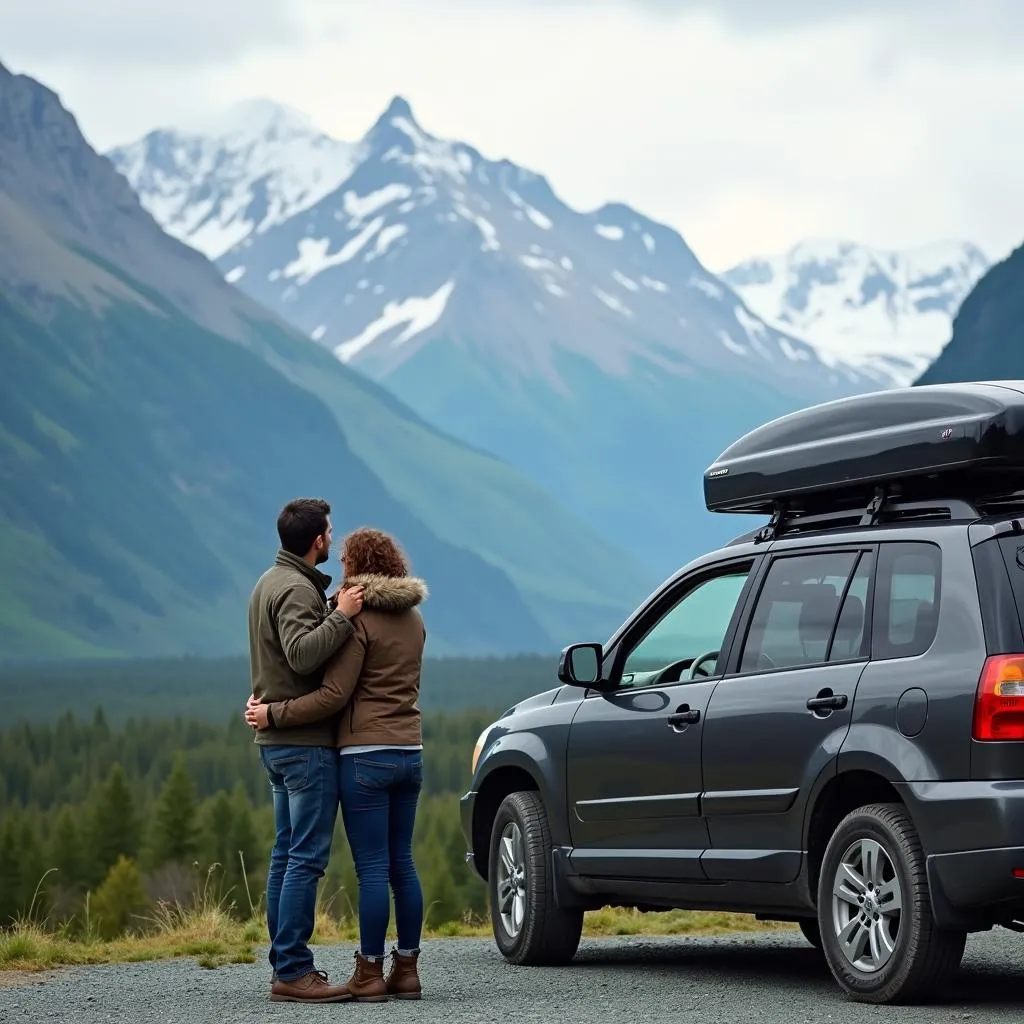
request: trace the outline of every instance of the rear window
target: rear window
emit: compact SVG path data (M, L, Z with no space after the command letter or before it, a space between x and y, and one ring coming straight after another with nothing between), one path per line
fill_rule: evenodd
M934 641L937 629L941 573L941 552L938 546L927 542L883 543L879 550L875 590L872 636L872 660L881 660L916 656L924 653Z

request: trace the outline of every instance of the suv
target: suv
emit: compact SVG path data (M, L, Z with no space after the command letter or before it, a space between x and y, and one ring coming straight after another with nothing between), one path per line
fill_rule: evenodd
M915 1002L935 993L961 963L967 933L997 926L1024 929L1024 381L902 389L832 402L771 422L736 442L704 475L708 510L768 514L768 525L686 565L643 603L605 644L573 644L561 653L559 687L511 707L481 734L474 751L472 786L460 803L470 865L488 883L494 938L505 959L518 964L565 964L578 950L584 911L609 906L737 911L798 924L807 940L821 949L838 984L854 999L876 1003Z

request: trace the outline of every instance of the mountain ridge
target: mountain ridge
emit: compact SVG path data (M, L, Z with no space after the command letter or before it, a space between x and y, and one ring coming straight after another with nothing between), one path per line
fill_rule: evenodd
M604 540L589 532L542 490L494 458L453 441L226 282L205 256L163 232L112 165L90 148L56 94L30 77L0 76L0 307L7 373L0 389L0 569L6 590L0 602L0 637L9 654L26 654L46 643L67 654L231 653L244 647L244 597L276 547L272 524L280 504L297 494L341 491L333 501L337 533L368 522L395 531L433 587L427 615L433 652L495 653L556 649L569 629L610 630L650 583ZM608 595L600 583L613 563L622 570L624 593ZM546 537L519 527L539 510L547 520Z
M950 336L953 318L961 302L991 263L975 244L955 238L899 250L886 250L836 238L808 238L775 256L751 258L723 273L723 277L770 323L810 340L825 360L844 359L867 371L891 375L895 384L908 385L938 356Z
M418 123L407 100L395 97L357 144L360 156L346 179L321 201L263 232L252 232L216 261L228 280L364 374L382 384L429 421L459 439L492 452L553 493L600 535L619 539L641 563L662 574L733 529L721 519L697 514L681 538L675 508L698 509L702 470L741 432L809 401L877 388L880 381L840 361L826 366L811 344L765 325L728 286L705 268L678 232L614 201L584 213L563 203L544 176L505 159L489 160L470 144L435 137ZM675 465L675 480L656 480L643 512L621 486L640 466Z

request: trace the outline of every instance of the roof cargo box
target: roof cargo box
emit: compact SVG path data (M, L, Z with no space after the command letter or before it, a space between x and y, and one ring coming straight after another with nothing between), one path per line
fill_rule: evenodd
M1007 494L1024 489L1024 380L1016 381L949 384L895 389L832 401L779 418L753 430L732 444L704 474L705 503L710 511L770 514L784 505L790 510L821 511L869 499L879 486L909 498L934 493L955 497Z

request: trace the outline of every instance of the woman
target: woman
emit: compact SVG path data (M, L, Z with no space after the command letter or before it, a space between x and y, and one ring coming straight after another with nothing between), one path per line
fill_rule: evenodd
M346 987L351 999L379 1002L389 997L419 999L422 991L417 969L423 917L423 896L412 855L412 840L418 799L422 783L422 734L418 696L426 629L417 607L428 595L424 581L410 576L407 561L395 541L382 531L363 528L345 537L341 557L345 588L362 587L364 601L361 613L353 619L354 634L326 665L321 687L301 697L268 704L250 704L246 718L256 728L296 726L337 715L341 811L358 878L360 943L355 970ZM383 975L384 945L389 918L389 883L394 896L398 942L387 979Z

